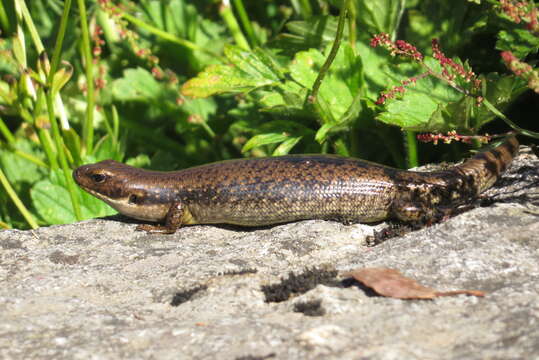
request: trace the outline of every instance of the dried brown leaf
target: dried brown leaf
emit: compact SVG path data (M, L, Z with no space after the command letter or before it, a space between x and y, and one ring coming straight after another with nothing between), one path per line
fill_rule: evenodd
M427 287L421 285L414 280L406 277L397 270L389 268L361 268L344 274L345 277L351 277L368 287L373 289L377 293L383 296L402 299L431 299L442 296L450 296L462 294L481 297L484 296L484 292L473 290L460 290L444 292L440 292L434 289Z

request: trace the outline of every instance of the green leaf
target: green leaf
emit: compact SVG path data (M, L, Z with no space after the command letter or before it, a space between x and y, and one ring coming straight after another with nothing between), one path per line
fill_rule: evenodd
M233 65L211 65L196 77L186 82L182 87L182 94L188 96L197 98L210 96L215 94L226 93L248 92L257 88L277 83L283 76L282 71L276 63L271 58L269 54L265 53L261 50L250 51L234 46L227 46L224 53Z
M125 69L123 78L115 80L112 84L112 92L115 99L121 101L142 101L140 102L156 101L161 96L162 90L162 86L151 74L151 73L141 67L134 69Z
M140 168L149 166L151 162L151 160L148 155L144 154L140 154L135 157L126 160L125 162L126 164L131 166Z
M338 122L341 117L345 114L359 90L364 84L362 72L363 68L361 59L355 55L354 51L348 43L343 43L336 56L326 76L323 81L318 94L317 101L324 122ZM311 89L320 70L327 57L314 48L307 51L298 53L290 66L290 74L294 80L306 88ZM325 53L328 54L329 46Z
M369 1L357 1L357 15L359 22L367 26L366 27L365 31L372 33L382 33L393 34L396 30L400 18L404 9L404 0L371 0Z
M445 83L438 79L431 77L425 77L417 80L415 85L408 85L404 94L400 97L391 98L386 101L385 110L376 118L385 123L398 126L405 130L424 131L445 131L455 129L460 127L456 120L450 117L441 116L445 110L446 105L460 101L464 95L460 93ZM426 57L425 61L432 70L439 73L441 70L439 65L434 59Z
M211 65L196 77L189 80L182 86L181 94L195 98L202 98L211 96L217 94L247 92L259 86L267 85L271 82L261 81L250 77L232 65Z
M76 222L77 220L74 214L68 192L65 188L58 185L52 184L50 180L43 180L34 185L31 191L31 197L33 201L33 204L40 216L49 224L60 224Z
M261 111L293 116L294 114L298 114L304 111L304 100L307 95L308 89L292 81L286 81L270 91L261 91L262 97L258 100L262 107Z
M242 154L256 147L258 147L271 144L280 143L288 139L289 135L281 133L269 133L265 134L260 134L253 137L245 143L242 149Z
M449 103L449 99L443 99L430 97L426 94L414 91L409 91L402 99L389 101L386 107L386 111L380 114L377 119L388 124L398 126L405 130L424 131L445 131L454 129L456 124L448 124L444 123L443 118L439 112L443 111L443 107ZM454 100L457 101L456 97Z
M37 182L32 188L30 193L33 205L41 217L49 224L62 224L75 222L77 220L74 214L68 190L67 190L63 173L60 171L56 172L52 172L48 179ZM79 189L80 204L83 218L86 219L111 215L117 212L100 200L85 192L81 189Z
M26 68L27 65L26 60L26 53L24 41L24 36L23 32L18 32L18 33L15 37L14 35L12 44L13 48L13 54L18 64L21 68Z
M498 35L498 39L496 43L496 49L504 51L510 51L518 58L522 59L531 53L537 53L539 50L539 36L534 35L529 31L525 29L513 28L512 29L500 31Z
M357 42L357 53L360 54L363 66L363 71L365 78L365 96L373 102L375 102L379 96L381 91L385 90L389 86L387 85L406 77L406 69L403 69L398 62L398 59L388 56L387 51L384 49L371 47L368 43L362 42Z
M210 48L215 53L221 53L223 47L229 40L226 35L226 27L213 19L203 18L208 12L198 10L195 2L182 0L170 0L164 1L147 0L138 2L140 10L139 15L141 19L157 29L181 39L187 40L197 45L201 48ZM171 42L158 36L143 39L147 41L146 46L159 51L155 53L163 63L174 64L175 69L182 69L186 74L201 71L204 67L218 62L217 58L203 51L187 48Z
M181 109L187 113L191 115L197 115L202 117L206 122L210 116L216 114L217 109L217 105L214 99L185 99L184 103L181 105Z
M325 123L327 124L323 124L323 126L319 128L315 136L315 140L319 143L324 143L332 129L339 125L331 123Z
M0 43L0 72L5 73L14 74L18 74L19 68L17 59L12 52L13 52L13 38L4 37Z
M519 95L528 90L526 81L521 78L512 75L506 76L501 76L495 73L490 73L483 80L486 85L485 93L483 95L488 101L500 111L504 111ZM498 117L490 111L484 106L482 106L475 110L475 119L474 126L477 130L487 123Z
M288 154L293 147L302 139L302 135L297 137L293 137L288 139L283 142L273 151L272 155L275 156L280 156Z
M110 135L105 135L96 143L94 151L94 155L97 161L109 159L112 159L117 161L121 161L123 156L123 151L122 146L124 145L122 141L118 142L113 139Z
M405 33L404 38L419 49L425 50L430 48L432 39L437 38L447 53L452 53L466 45L473 45L476 49L477 45L468 43L475 41L473 36L477 34L474 30L485 26L489 12L485 6L478 6L465 1L450 1L428 0L421 0L418 5L411 9L407 13L408 20L407 22L408 26L403 29Z
M300 51L305 51L311 48L323 48L334 41L337 31L337 27L338 21L336 17L332 16L314 16L304 21L291 21L286 24L286 28L290 33L279 34L271 43L271 46L280 50L282 54L291 56ZM343 35L343 41L348 38L348 28L345 27Z
M72 128L65 130L61 130L64 137L65 144L74 160L74 162L78 164L81 163L80 155L81 151L81 141L80 137L74 129Z
M279 66L271 57L269 53L261 49L256 49L253 51L246 50L236 46L229 45L225 47L224 52L225 55L230 62L244 72L254 78L264 79L271 82L276 82L283 78L284 76Z
M73 67L68 63L63 62L65 67L59 69L54 75L52 83L52 94L56 95L65 85L70 79L72 77L73 71Z
M426 77L418 80L416 84L407 86L404 95L386 100L385 110L376 119L388 124L398 126L406 130L443 132L454 130L464 133L475 133L484 125L497 117L483 106L477 107L475 98L462 94L441 80L431 77ZM489 74L485 81L485 96L489 102L502 111L519 95L526 90L524 81L513 76L500 77L496 74ZM440 66L433 58L426 57L425 62L435 73L441 73ZM454 81L463 87L467 86L460 78Z
M0 151L0 166L10 182L18 192L22 189L19 187L23 184L27 185L32 184L41 179L45 176L44 169L31 162L16 155L12 152L2 148ZM15 148L23 152L34 156L40 160L44 160L43 153L38 150L38 145L29 140L24 138L18 138L14 144Z

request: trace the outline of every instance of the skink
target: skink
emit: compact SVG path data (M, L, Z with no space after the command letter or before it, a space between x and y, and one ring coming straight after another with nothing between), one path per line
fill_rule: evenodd
M518 152L519 144L515 136L510 136L498 147L478 154L463 163L442 171L420 172L400 170L361 160L329 155L296 155L223 161L172 172L161 172L138 169L112 160L107 160L77 168L73 173L74 180L86 191L104 201L124 215L141 220L164 223L163 225L143 224L137 229L152 232L173 233L184 224L200 224L225 223L246 226L260 226L309 219L337 220L346 223L368 223L392 218L408 222L429 222L437 219L456 207L470 201L494 183L499 176L509 165Z

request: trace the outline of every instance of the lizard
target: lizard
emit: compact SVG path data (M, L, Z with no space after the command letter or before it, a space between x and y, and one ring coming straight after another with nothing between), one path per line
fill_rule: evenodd
M511 135L497 147L481 152L460 164L444 170L425 172L402 170L358 159L329 155L289 155L274 157L227 160L170 172L151 171L137 168L112 160L108 160L81 166L73 171L73 178L82 189L104 201L120 213L129 217L158 224L140 224L136 229L150 232L173 233L184 224L231 224L243 226L263 226L309 219L337 220L346 223L370 223L391 219L412 223L431 223L444 217L459 206L470 202L494 183L510 164L518 152L519 144L515 136Z

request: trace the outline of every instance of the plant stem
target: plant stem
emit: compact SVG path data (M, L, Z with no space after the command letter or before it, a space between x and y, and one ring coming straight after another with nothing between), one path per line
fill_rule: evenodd
M234 0L234 5L239 16L241 22L248 38L251 44L255 47L259 45L258 39L256 37L250 20L246 11L242 0Z
M356 20L357 12L357 8L354 2L350 2L348 18L349 23L348 26L348 33L350 46L354 49L356 48L357 34Z
M0 118L0 133L5 137L8 144L12 144L15 142L15 138L5 123L1 117Z
M514 122L507 117L501 112L485 98L483 98L483 102L482 103L493 113L497 116L499 117L511 127L519 133L538 139L539 139L539 133L524 129L515 124Z
M4 33L7 34L11 33L11 25L9 21L9 17L5 10L4 5L2 1L0 1L0 23L3 29L4 29Z
M64 10L62 16L59 29L57 35L49 72L47 75L47 88L52 90L52 85L55 74L59 66L61 59L61 55L63 43L67 26L69 13L71 5L71 0L65 0L64 6Z
M123 18L137 26L148 31L153 34L163 39L167 40L195 51L200 51L221 59L223 59L219 54L215 52L204 47L202 47L188 40L183 39L161 30L153 26L148 24L133 16L125 12L123 12L119 15Z
M87 99L86 116L83 128L83 148L86 148L87 154L92 154L93 150L93 141L94 129L93 125L95 101L93 71L93 61L89 35L86 9L84 0L78 0L78 5L80 14L82 35L82 51L85 59L86 75Z
M34 229L38 228L38 225L31 214L17 195L8 180L1 168L0 169L0 183L4 188L6 192L31 228Z
M412 131L406 130L408 131L404 131L407 154L406 161L407 159L407 168L411 168L416 167L420 164L418 164L417 141L415 135L416 134Z
M46 100L48 113L54 139L62 168L72 203L74 213L77 220L82 220L82 215L79 202L77 190L71 176L71 171L68 165L63 141L55 115L54 108L54 99L55 94L52 93L52 86L55 74L60 62L61 52L71 6L71 0L65 0L63 13L61 18L59 30L57 35L51 63L50 70L47 76L47 81Z
M46 102L43 87L39 87L37 93L37 99L34 106L33 113L28 115L24 117L28 122L32 123L37 134L41 145L46 155L51 169L56 169L59 167L56 154L53 147L53 143L51 139L49 130L43 129L37 122L43 110L43 106L46 106ZM25 108L24 111L20 111L23 113L28 112Z
M406 0L399 0L399 11L394 25L393 30L391 35L393 39L395 39L397 35L397 31L400 27L400 23L401 23L404 12L406 8Z
M205 121L201 123L202 128L205 130L212 139L215 138L216 134L215 133L208 124Z
M120 36L116 30L116 27L114 22L109 16L106 12L100 9L96 9L96 15L97 21L103 31L105 41L108 47L111 47L112 45L120 40Z
M219 11L220 14L230 31L237 45L242 48L246 50L250 50L250 47L242 32L231 8L229 0L222 0L222 2Z
M60 161L61 166L66 182L72 203L74 214L78 221L82 220L82 215L75 185L71 176L71 171L68 164L65 152L66 151L54 113L54 107L52 95L50 91L47 91L46 96L48 113L53 135ZM70 0L66 0L67 4Z
M339 17L337 32L334 42L329 55L324 63L321 68L310 92L307 96L305 102L315 103L317 95L323 79L330 67L338 52L343 33L345 20L348 10L348 4L350 0L343 0L342 5L341 11Z
M16 0L19 5L26 25L29 31L33 42L35 47L38 54L42 53L44 51L44 47L37 30L33 22L32 18L26 5L24 0Z

